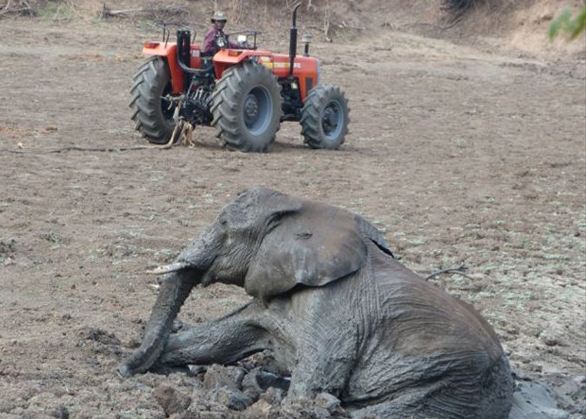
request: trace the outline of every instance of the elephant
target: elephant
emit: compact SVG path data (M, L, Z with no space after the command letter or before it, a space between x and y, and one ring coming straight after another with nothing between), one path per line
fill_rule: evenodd
M231 364L260 351L269 351L279 367L291 375L286 401L311 399L323 391L335 395L355 418L366 416L432 418L507 418L512 405L513 379L508 360L493 329L471 305L451 296L404 266L394 257L382 233L363 217L341 208L292 196L263 187L253 187L242 192L222 209L215 221L170 264L156 269L156 273L164 276L140 346L118 366L118 373L125 378L158 366L185 366L191 364ZM195 285L207 286L215 281L242 287L252 298L249 303L222 318L171 332L178 312Z

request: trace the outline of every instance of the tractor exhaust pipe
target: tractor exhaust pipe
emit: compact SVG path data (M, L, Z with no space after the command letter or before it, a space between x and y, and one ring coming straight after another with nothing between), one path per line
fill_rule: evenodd
M177 59L181 68L184 70L184 91L187 91L190 85L191 81L191 77L189 73L184 69L190 67L191 55L191 34L189 30L177 30Z
M191 32L188 30L177 30L177 61L184 74L184 91L187 91L190 87L192 76L203 74L207 71L203 69L191 68ZM194 40L195 38L195 32L194 34Z
M297 46L297 26L296 28L297 12L298 8L302 5L299 2L294 8L292 18L292 26L290 30L290 38L289 59L290 57L289 77L293 76L294 65L294 61L296 56Z

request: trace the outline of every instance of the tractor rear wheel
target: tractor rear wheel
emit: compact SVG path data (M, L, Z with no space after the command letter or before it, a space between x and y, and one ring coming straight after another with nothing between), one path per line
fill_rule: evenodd
M140 66L133 79L134 81L131 91L132 98L129 106L132 110L131 118L135 123L136 128L148 142L156 144L164 144L168 142L172 134L175 124L173 120L173 116L175 105L166 98L172 92L169 69L165 60L160 57L152 57Z
M212 96L212 108L213 120L211 125L217 128L218 132L217 136L228 146L244 152L266 152L275 140L275 135L279 128L282 112L281 108L282 100L280 93L280 86L271 71L264 66L254 62L247 62L227 69L217 83Z
M320 85L311 90L303 106L301 119L302 131L304 138L304 142L314 149L336 149L343 143L348 132L349 114L348 102L340 88L332 85Z

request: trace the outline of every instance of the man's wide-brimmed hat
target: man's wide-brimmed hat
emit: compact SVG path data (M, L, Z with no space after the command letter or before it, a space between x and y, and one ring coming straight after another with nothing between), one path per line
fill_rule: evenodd
M221 11L216 11L213 15L211 19L211 22L222 21L226 22L227 20L225 13Z

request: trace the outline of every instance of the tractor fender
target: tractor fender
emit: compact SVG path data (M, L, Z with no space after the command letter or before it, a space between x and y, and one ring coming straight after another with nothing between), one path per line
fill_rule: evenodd
M262 50L236 49L224 49L217 52L213 57L214 72L215 72L217 78L221 78L224 71L229 68L248 60L252 59L272 69L273 55L272 51Z
M143 49L143 54L147 56L159 56L164 58L169 68L173 94L179 94L183 91L184 81L184 73L177 61L177 47L176 43L166 42L145 42ZM193 68L201 68L200 50L198 45L192 44L190 66Z
M216 77L220 78L225 70L246 60L252 59L270 69L273 74L279 79L288 77L290 73L290 59L288 55L282 54L274 54L273 52L265 50L258 50L224 49L216 53L213 58L214 69ZM319 81L319 62L315 57L295 56L294 63L293 76L298 79L301 100L304 101L310 90L318 85Z

